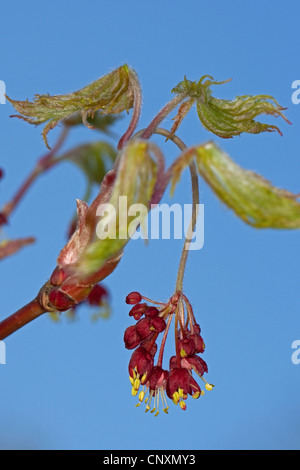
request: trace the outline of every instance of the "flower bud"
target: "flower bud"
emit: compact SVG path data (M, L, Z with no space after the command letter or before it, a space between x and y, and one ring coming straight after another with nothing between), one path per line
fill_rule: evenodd
M145 316L151 319L152 319L158 316L159 312L157 308L155 307L148 307L146 311L145 312Z
M153 333L153 329L151 329L151 320L147 318L142 318L144 319L139 320L136 325L136 330L142 339L146 339L150 335Z
M142 304L138 303L133 307L132 308L129 313L129 316L131 316L136 320L140 320L140 319L145 312L147 308L147 304Z
M130 350L135 348L139 345L141 341L141 337L139 335L136 330L136 326L134 325L130 326L125 330L124 336L124 339L125 347Z
M153 327L156 331L160 333L165 330L166 326L166 322L160 317L158 316L153 318L149 321L151 321L151 326L153 330Z
M125 300L127 304L129 304L134 305L139 303L142 299L141 294L137 292L132 292L128 294Z

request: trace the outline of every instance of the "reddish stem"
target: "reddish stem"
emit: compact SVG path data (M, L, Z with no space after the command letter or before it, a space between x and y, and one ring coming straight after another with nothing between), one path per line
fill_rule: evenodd
M35 299L29 303L13 314L1 322L0 323L0 340L4 339L28 323L35 319L39 316L46 312L46 311L40 304L37 299Z
M141 136L142 139L149 139L154 132L155 134L155 131L158 126L170 113L186 96L186 95L187 94L183 93L175 96L172 100L168 102L154 118L149 125L143 132Z
M171 314L168 319L166 327L163 338L161 344L157 365L157 366L162 367L162 364L164 349L168 333L173 316L173 314Z
M154 304L162 306L165 306L165 303L154 301L144 296L141 296L143 300L145 300Z
M181 366L181 360L179 347L178 336L178 308L175 313L175 346L176 356L177 368L180 368Z
M138 123L141 111L142 103L142 93L139 81L135 74L131 76L134 95L134 107L131 121L127 130L120 140L118 144L118 150L121 150L124 145L130 138L135 130Z

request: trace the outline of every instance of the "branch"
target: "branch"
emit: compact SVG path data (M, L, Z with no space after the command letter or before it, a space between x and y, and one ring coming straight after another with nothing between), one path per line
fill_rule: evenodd
M1 322L0 323L0 340L4 339L25 325L38 317L47 311L42 307L37 299L35 299L29 303L13 314Z

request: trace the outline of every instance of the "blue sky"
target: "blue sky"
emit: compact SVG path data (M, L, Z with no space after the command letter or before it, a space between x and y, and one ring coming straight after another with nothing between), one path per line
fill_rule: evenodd
M300 366L291 362L293 340L300 340L299 299L299 231L255 230L245 225L219 202L202 180L199 197L205 206L205 244L203 250L190 254L185 281L185 291L193 305L206 343L205 359L209 368L209 379L217 387L199 400L188 400L186 413L172 405L170 414L155 418L134 407L136 400L131 397L127 366L131 354L123 346L123 332L131 322L124 299L129 291L138 290L152 298L167 300L173 292L182 244L180 240L153 240L146 247L141 240L129 243L119 268L104 282L111 292L112 314L110 320L90 321L90 312L82 307L78 320L70 325L64 318L58 324L43 316L6 340L7 365L0 365L0 448L69 449L300 449ZM265 1L221 2L186 1L140 2L134 0L107 2L100 1L72 2L54 0L50 3L27 0L2 5L0 80L5 80L8 96L19 99L32 98L35 93L61 94L78 89L126 62L137 71L143 88L143 107L140 128L144 127L171 97L170 91L185 75L193 81L208 73L218 80L234 79L214 93L227 99L244 94L271 94L284 106L293 126L266 117L264 121L279 125L284 134L243 135L231 140L214 139L239 164L262 174L278 186L298 193L300 168L299 149L300 106L291 103L292 82L300 78L297 52L300 2ZM53 270L58 253L64 244L67 225L75 207L75 199L83 196L84 179L76 168L64 163L39 179L14 214L4 234L11 237L36 235L37 243L1 263L1 320L34 297ZM1 165L7 174L1 184L1 204L6 202L45 149L39 129L8 117L14 111L8 103L0 106L1 134ZM194 108L177 133L189 146L213 138L201 127ZM64 148L99 138L92 130L73 130ZM191 203L188 175L184 175L172 202ZM177 148L157 136L154 141L160 145L169 163L178 155ZM125 116L116 127L119 134L125 130L127 121ZM54 142L59 130L50 133L50 143ZM163 125L170 128L170 118Z

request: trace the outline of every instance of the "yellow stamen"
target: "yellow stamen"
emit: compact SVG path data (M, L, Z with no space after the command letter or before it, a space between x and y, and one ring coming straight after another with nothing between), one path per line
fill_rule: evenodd
M133 377L129 376L129 378L131 385L134 385L134 381Z
M203 390L201 390L201 396L204 396L205 395L205 391Z
M214 387L214 385L207 383L205 385L206 390L211 391Z
M186 410L186 404L182 399L179 404L182 410Z
M134 382L134 385L133 385L136 390L138 390L140 385L140 381L137 377Z
M159 413L158 409L154 416L155 417L157 417Z
M195 399L199 398L199 397L201 393L198 391L196 392L191 396Z
M146 412L148 412L150 410L150 406L148 405L147 404L145 411Z
M150 413L152 413L156 411L156 410L155 406L151 411Z
M179 401L179 397L180 399L179 394L176 390L176 392L174 392L173 397L173 401L178 403Z
M183 358L187 356L186 351L183 349L181 349L180 352L180 356Z
M138 392L139 391L135 389L133 385L131 392L132 394L132 396L136 396Z
M178 389L179 397L183 398L182 397L184 396L183 389L180 388Z
M163 406L164 406L166 407L162 410L168 414L168 411L167 411L169 408L167 404L167 402L164 389L163 388L162 386L160 389L162 400Z
M141 381L141 382L143 385L146 381L147 376L147 372L142 376Z
M143 391L142 390L139 394L139 401L142 402L144 400L145 392Z

